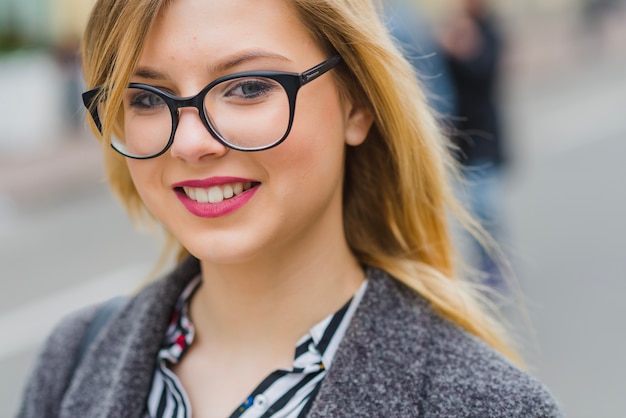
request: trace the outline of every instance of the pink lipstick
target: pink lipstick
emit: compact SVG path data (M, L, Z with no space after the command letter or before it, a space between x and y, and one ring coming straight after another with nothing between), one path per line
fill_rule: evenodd
M189 212L196 216L206 218L215 218L227 215L237 210L246 204L257 192L261 183L250 179L231 177L213 177L205 179L184 181L176 183L172 185L177 197Z

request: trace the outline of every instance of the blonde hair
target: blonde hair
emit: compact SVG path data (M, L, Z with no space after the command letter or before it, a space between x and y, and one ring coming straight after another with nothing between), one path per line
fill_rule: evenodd
M463 209L454 197L449 178L454 169L447 144L428 106L413 69L398 49L381 21L377 8L371 0L285 0L322 47L340 53L344 62L334 70L341 94L370 109L375 116L373 125L364 144L347 149L344 191L344 225L348 244L359 261L384 270L428 300L439 314L482 339L511 360L520 362L499 322L487 312L483 298L470 282L459 277L455 270L456 257L449 230L448 213L454 214L468 230L485 240L482 229ZM88 87L105 85L109 87L106 109L119 109L123 90L138 60L148 30L167 0L98 0L92 13L83 42L83 64ZM105 113L102 136L91 126L106 148L105 154L107 175L112 188L135 219L147 213L133 184L123 157L109 148L110 135L116 129L117 111ZM188 253L170 236L170 244L179 249L179 261Z

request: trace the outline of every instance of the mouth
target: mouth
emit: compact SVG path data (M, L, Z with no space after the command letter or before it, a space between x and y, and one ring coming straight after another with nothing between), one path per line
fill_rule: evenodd
M176 192L185 194L190 199L199 203L219 203L225 200L231 199L251 189L259 186L261 182L235 182L231 183L227 183L206 188L185 186L177 187L175 188Z

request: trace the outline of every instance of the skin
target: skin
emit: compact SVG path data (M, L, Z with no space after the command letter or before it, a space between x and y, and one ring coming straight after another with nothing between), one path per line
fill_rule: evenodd
M139 194L152 214L200 261L204 281L191 303L191 316L196 328L196 340L182 361L174 368L190 398L195 417L228 416L263 378L276 369L291 367L296 342L315 324L341 307L362 284L364 274L345 242L342 217L342 193L345 147L362 143L372 123L372 113L341 100L331 71L299 90L294 125L288 138L278 147L260 152L246 153L228 149L215 140L203 126L195 109L182 109L178 128L172 148L160 157L143 161L127 159L128 167ZM146 83L170 90L180 96L194 95L215 78L236 72L252 70L275 70L301 72L323 61L330 55L321 49L282 0L174 0L159 18L149 34L137 68L159 76L135 75L131 81ZM215 176L232 176L260 182L259 189L248 203L234 212L218 218L201 218L189 212L177 198L172 185L178 182Z

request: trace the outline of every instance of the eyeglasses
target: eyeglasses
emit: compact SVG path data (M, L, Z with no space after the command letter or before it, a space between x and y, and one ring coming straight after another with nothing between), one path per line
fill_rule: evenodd
M214 80L193 97L179 97L161 89L146 84L130 83L123 95L120 133L111 138L111 146L119 153L129 158L140 159L154 158L166 152L173 143L179 119L178 108L196 107L204 125L214 138L227 147L241 151L261 151L277 146L288 136L293 123L297 92L303 86L334 68L341 60L341 56L335 55L301 74L275 71L256 71L231 74ZM98 130L102 133L101 117L105 108L106 90L101 86L83 93L82 98Z

